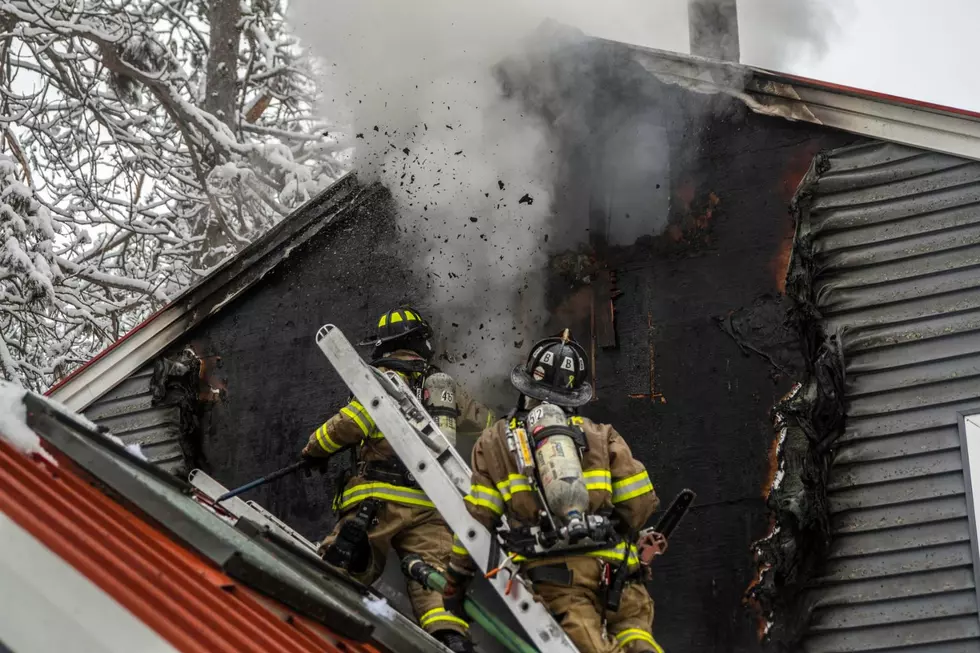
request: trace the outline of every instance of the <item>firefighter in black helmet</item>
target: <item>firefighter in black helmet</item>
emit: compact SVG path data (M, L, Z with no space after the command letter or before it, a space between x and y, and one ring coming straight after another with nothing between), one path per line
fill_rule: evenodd
M544 339L535 344L525 363L514 368L511 374L511 383L521 394L519 401L521 406L529 398L540 401L544 401L569 408L576 408L589 402L592 397L592 387L587 380L588 372L585 361L586 351L572 338L567 328L560 336Z
M408 306L386 312L379 319L376 332L362 340L358 345L364 347L373 345L372 359L377 360L396 350L406 350L412 352L419 358L429 361L435 355L431 344L432 332L431 328L418 312Z
M440 570L446 570L452 547L452 533L434 506L399 459L362 405L353 397L347 405L323 424L310 437L302 455L313 457L328 457L345 448L356 453L356 468L338 490L334 505L339 513L338 523L321 545L320 552L327 562L344 570L354 578L369 585L381 576L389 549L394 549L400 558L413 553ZM447 437L455 441L457 421L475 430L484 428L494 421L492 413L484 406L471 399L450 377L433 366L432 330L419 312L410 307L402 307L385 312L378 320L376 332L360 342L360 346L373 347L371 364L379 369L398 372L414 390ZM466 621L446 610L441 595L409 579L408 584L409 597L420 625L454 652L465 653L473 650Z
M515 411L483 432L473 449L471 489L465 500L471 515L492 530L506 515L509 528L504 542L539 595L581 653L663 653L652 635L653 602L643 583L645 573L631 534L641 529L660 503L643 464L634 458L627 443L614 428L577 415L577 409L592 399L585 352L566 329L558 336L537 342L524 363L512 369L511 384L521 393ZM459 603L476 568L459 539L455 539L446 599L454 606ZM527 535L531 527L539 527L541 551ZM521 450L533 452L530 466Z

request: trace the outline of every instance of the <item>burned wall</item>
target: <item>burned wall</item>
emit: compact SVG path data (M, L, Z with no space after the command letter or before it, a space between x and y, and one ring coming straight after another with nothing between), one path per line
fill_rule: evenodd
M321 325L335 323L353 342L360 339L379 314L402 302L417 302L423 283L413 278L403 252L398 251L390 198L383 191L343 216L286 257L271 274L243 298L187 336L186 342L203 358L221 361L209 370L209 383L223 389L223 396L202 420L201 450L207 466L218 480L230 488L295 461L310 433L346 402L349 392L316 346L313 337ZM325 475L291 476L249 495L309 538L321 538L329 527L332 490Z
M560 61L543 61L538 65L551 68L548 94L521 82L543 76L516 70L510 79L512 92L522 94L530 109L550 117L568 156L559 215L588 246L560 257L552 290L552 330L571 322L576 333L591 335L597 398L584 412L615 425L649 469L665 503L686 486L699 493L694 509L676 534L669 553L658 562L651 589L657 604L655 636L668 651L751 651L761 648L755 616L742 607L742 595L755 576L752 543L769 532L766 496L777 470L770 410L806 374L807 364L795 322L786 322L792 303L783 296L794 228L789 208L796 189L818 151L858 140L849 135L754 114L735 98L696 93L658 81L637 68L628 49L602 43L566 51ZM620 153L629 164L625 179L609 174Z
M696 490L699 499L664 557L658 561L651 589L657 603L656 638L671 651L754 651L759 649L757 628L740 603L755 570L750 546L767 532L765 494L772 480L770 409L804 373L796 332L784 325L787 306L781 292L793 234L788 205L815 152L853 141L853 137L812 126L757 116L733 98L700 94L658 81L631 64L627 50L588 47L567 54L565 67L557 67L549 93L530 93L517 74L502 74L509 92L524 95L530 109L548 116L561 140L565 164L556 197L549 308L553 316L549 329L569 325L592 353L597 396L584 412L615 425L650 471L665 503L684 486ZM186 338L201 358L221 358L210 373L224 394L202 423L201 453L215 478L230 487L292 462L311 431L345 400L348 393L312 341L317 328L330 321L355 338L392 304L423 301L426 282L410 273L412 253L399 248L391 204L379 195L296 250L259 285ZM249 495L306 535L321 538L330 526L329 507L332 489L324 477L293 476ZM509 342L500 353L518 359L522 353Z

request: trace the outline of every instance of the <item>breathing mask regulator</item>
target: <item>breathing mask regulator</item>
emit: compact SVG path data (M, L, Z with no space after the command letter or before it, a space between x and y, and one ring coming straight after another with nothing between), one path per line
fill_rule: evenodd
M582 467L582 455L588 449L584 431L571 424L564 410L559 406L549 403L540 403L528 412L523 425L517 424L508 432L508 447L516 461L519 472L528 478L529 483L537 491L542 507L538 532L534 534L533 543L553 553L558 549L579 544L606 545L614 535L614 526L610 520L602 516L589 514L589 495ZM534 553L544 553L535 549Z

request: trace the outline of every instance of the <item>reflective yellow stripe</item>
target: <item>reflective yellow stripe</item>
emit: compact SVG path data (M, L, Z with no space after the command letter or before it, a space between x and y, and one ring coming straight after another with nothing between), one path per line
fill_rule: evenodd
M402 316L400 312L395 311L391 313L390 322L393 324L402 322L403 320Z
M620 632L615 635L617 642L620 646L624 646L631 642L639 640L651 645L657 653L664 653L663 649L656 641L651 634L639 629L627 629Z
M654 489L647 472L643 471L630 477L616 481L612 485L612 503L617 503L622 502L653 491Z
M385 315L382 315L379 321L378 326L379 328L382 327L386 326L387 322L387 314L383 314Z
M443 608L435 608L423 614L419 619L419 623L421 627L426 628L436 622L446 622L453 623L467 630L469 626L465 621L453 615Z
M624 558L625 545L621 543L615 547L598 551L589 552L584 554L571 554L574 555L583 555L591 557L595 557L612 562L622 562ZM629 555L629 560L628 567L635 567L639 565L639 559L636 547L631 545ZM528 561L526 557L519 555L515 555L512 559L516 562L523 562Z
M364 436L369 436L370 431L364 422L356 412L347 407L343 407L340 412L347 417L356 423L362 432Z
M484 428L489 428L493 425L494 419L494 415L492 411L488 411L486 424Z
M407 310L403 312L407 321L418 321L419 319L417 315L410 311Z
M465 501L473 505L485 508L498 515L503 515L503 498L496 490L490 487L476 484L472 484L468 495L464 497Z
M329 435L326 424L324 424L319 427L315 433L316 440L323 450L329 453L333 453L342 448L341 445L337 444Z
M452 552L458 555L465 556L469 556L468 550L463 547L462 542L454 533L453 538Z
M614 547L597 551L594 551L584 554L590 557L597 557L606 560L617 562L623 562L626 551L626 545L621 542ZM637 550L635 546L630 545L629 550L629 566L635 566L639 564L639 559Z
M582 425L584 422L584 418L580 416L572 416L570 419L570 423L573 425L578 426Z
M355 397L347 406L359 414L364 422L372 429L375 429L375 424L369 413L359 401Z
M376 498L397 503L430 508L434 508L434 505L421 490L379 482L369 482L352 486L344 491L341 498L340 509L344 510L368 498Z
M346 407L342 408L340 412L355 422L361 430L365 437L369 436L376 430L374 422L361 403L354 398Z
M609 471L604 469L596 469L584 472L584 476L587 489L591 491L606 491L612 494L613 490L611 482L611 475Z
M504 501L511 501L512 495L521 492L529 492L533 489L528 478L520 474L510 474L507 479L496 484L501 494Z

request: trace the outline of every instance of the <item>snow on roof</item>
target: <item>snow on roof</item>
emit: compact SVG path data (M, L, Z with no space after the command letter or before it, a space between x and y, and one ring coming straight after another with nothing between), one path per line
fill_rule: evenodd
M803 121L877 139L980 160L980 114L721 61L608 41L616 47L627 47L637 62L662 81L679 85L694 92L727 94L741 100L755 113L796 121ZM360 188L351 172L291 215L269 233L229 260L208 276L48 390L47 394L79 412L149 361L208 316L215 314L284 258L274 252L297 245L291 237L299 234L308 238L354 200ZM306 228L316 221L316 229Z
M0 441L5 442L21 453L29 455L35 454L44 458L53 464L57 464L54 460L41 446L39 437L26 425L26 408L22 402L27 391L17 385L0 379Z

